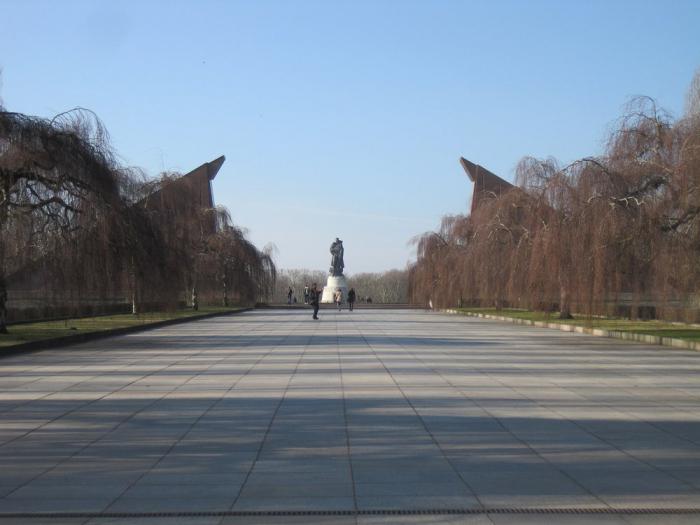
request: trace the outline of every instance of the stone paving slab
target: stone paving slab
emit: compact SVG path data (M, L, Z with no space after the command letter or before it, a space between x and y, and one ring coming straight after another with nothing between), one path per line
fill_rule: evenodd
M539 515L509 514L390 516L212 516L167 518L168 523L652 523L646 515L624 515L625 508L700 508L700 357L699 353L414 310L321 311L321 321L313 322L306 310L265 310L205 320L63 348L0 359L0 513L37 512L354 511L507 508L619 509L615 515ZM700 515L664 515L663 523L699 523ZM111 523L121 519L84 517L66 523ZM0 517L0 525L25 519Z

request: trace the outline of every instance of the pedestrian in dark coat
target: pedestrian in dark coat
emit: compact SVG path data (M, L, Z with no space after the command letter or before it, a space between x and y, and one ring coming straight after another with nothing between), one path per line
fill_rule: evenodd
M354 304L354 303L356 299L356 293L353 287L348 291L347 302L348 300L349 310L353 312Z
M317 284L314 282L309 292L309 301L313 309L313 317L311 318L318 320L318 315L321 291L317 289Z

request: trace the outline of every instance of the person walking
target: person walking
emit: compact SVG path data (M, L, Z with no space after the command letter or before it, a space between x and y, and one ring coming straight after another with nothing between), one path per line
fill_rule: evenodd
M342 303L343 297L342 289L338 288L336 291L334 296L336 305L337 305L338 311L340 311Z
M292 305L293 289L290 287L287 294L288 301L288 305Z
M347 299L350 312L351 311L353 311L356 298L356 293L354 289L355 288L351 288L348 293Z
M318 316L320 296L320 292L317 288L317 284L315 282L309 291L309 301L313 309L313 319L318 320Z
M304 304L309 304L309 286L307 285L305 285L303 293L304 300Z

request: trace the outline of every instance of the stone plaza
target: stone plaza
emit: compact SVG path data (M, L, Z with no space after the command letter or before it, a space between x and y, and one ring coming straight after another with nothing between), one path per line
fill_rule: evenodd
M51 350L6 356L0 360L0 523L96 524L101 523L311 523L344 524L405 523L495 524L526 523L700 523L700 355L693 352L418 310L322 310L316 323L307 310L270 310L224 316ZM530 514L557 509L561 514Z

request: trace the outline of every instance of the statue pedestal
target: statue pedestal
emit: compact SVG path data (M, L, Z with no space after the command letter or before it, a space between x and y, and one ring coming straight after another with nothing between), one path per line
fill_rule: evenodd
M327 281L325 288L324 286L321 302L324 303L334 303L334 295L337 289L340 288L343 294L343 302L346 303L348 290L347 282L344 275L336 276L329 275Z

